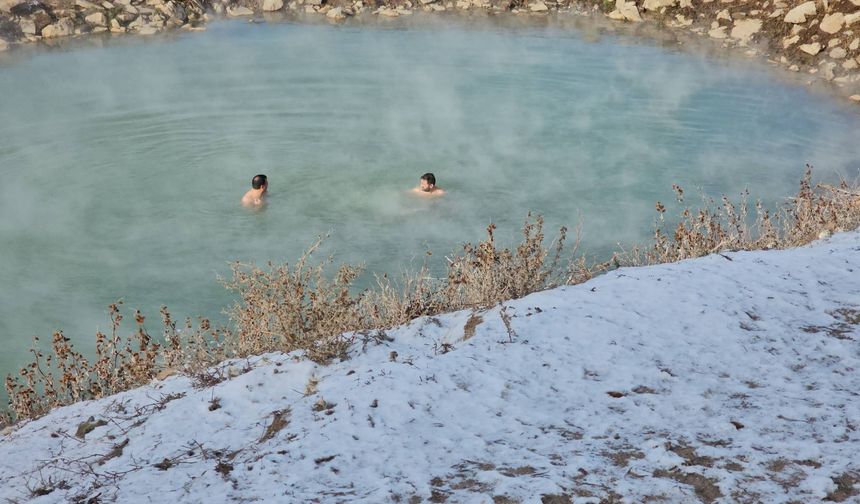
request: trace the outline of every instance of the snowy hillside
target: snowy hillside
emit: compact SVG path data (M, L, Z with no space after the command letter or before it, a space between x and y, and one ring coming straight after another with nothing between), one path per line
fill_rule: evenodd
M387 333L388 342L356 348L350 360L324 367L277 353L227 365L206 383L176 376L111 398L69 406L0 437L0 502L405 502L771 502L860 501L860 232L844 233L796 250L722 254L675 264L615 271L585 284L535 294L493 309L420 319Z

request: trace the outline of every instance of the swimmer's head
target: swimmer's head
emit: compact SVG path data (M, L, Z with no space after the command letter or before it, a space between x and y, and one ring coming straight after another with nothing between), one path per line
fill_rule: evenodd
M263 174L259 174L252 178L252 189L266 189L268 185L267 176Z
M420 189L425 192L429 192L433 191L435 187L436 181L435 177L433 173L428 172L420 177L419 186Z

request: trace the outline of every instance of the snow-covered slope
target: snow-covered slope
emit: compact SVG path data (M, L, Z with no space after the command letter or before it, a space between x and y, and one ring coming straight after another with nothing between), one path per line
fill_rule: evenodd
M323 367L282 354L272 354L225 366L225 381L205 387L179 376L106 399L65 407L0 438L0 501L23 502L334 502L648 502L769 502L860 501L860 232L841 234L798 250L724 254L662 266L618 270L582 285L542 292L489 310L423 318L387 333L390 341L355 349L351 360Z

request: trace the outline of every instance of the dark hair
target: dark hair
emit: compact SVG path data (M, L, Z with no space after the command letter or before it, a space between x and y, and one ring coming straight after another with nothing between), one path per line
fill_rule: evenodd
M435 186L436 182L435 175L429 172L424 174L420 177L420 180L425 180L430 184Z
M259 189L264 185L267 183L267 176L263 174L259 174L252 178L252 188L255 189Z

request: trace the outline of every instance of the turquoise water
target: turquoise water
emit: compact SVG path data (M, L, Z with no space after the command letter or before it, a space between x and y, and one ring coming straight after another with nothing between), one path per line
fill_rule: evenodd
M669 50L621 36L584 36L576 30L503 26L485 23L444 27L415 25L338 26L231 22L212 25L208 31L161 39L115 39L104 46L22 52L0 64L0 361L2 376L27 362L31 338L61 328L84 348L91 348L94 331L107 328L106 305L119 298L149 315L149 327L157 332L158 307L166 303L177 317L218 314L232 300L215 278L228 273L228 260L293 261L319 234L332 233L324 250L338 261L364 262L371 272L393 272L420 265L426 250L433 250L433 271L441 271L444 256L465 241L481 239L487 223L495 222L503 239L514 237L528 210L545 214L551 227L582 223L585 249L600 251L649 236L655 200L671 200L673 182L712 195L739 193L744 187L771 204L793 193L807 162L816 166L817 177L858 176L860 117L835 102L742 65ZM238 203L256 172L270 176L270 202L262 212L246 211ZM416 198L406 192L428 170L450 194L433 202Z

